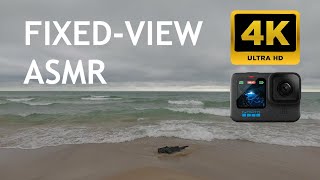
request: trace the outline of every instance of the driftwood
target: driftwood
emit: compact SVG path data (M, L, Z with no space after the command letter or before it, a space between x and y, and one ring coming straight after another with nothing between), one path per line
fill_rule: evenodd
M161 153L170 154L182 151L183 150L189 146L180 146L182 147L176 146L166 146L164 147L158 148L158 153L161 154Z

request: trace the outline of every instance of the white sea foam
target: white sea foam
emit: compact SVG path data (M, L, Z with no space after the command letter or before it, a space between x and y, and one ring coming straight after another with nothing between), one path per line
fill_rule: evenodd
M136 139L146 137L173 137L194 140L213 141L216 139L238 139L261 143L265 143L289 146L311 146L320 147L320 132L318 131L319 125L296 123L271 123L267 124L237 123L231 121L223 122L203 121L181 120L166 120L151 124L138 124L134 126L114 129L108 129L104 127L68 126L42 126L26 128L21 129L14 133L7 133L0 136L0 147L31 149L47 146L53 146L65 144L103 143L116 143L135 140Z
M4 101L0 101L0 105L2 104L6 104L8 103Z
M122 98L115 97L105 96L91 96L89 97L84 97L80 98L83 100L96 101L113 100L121 100Z
M143 107L137 107L133 109L140 111L149 110L151 108Z
M320 120L320 113L314 112L303 112L302 111L301 116L300 118L303 119L307 119Z
M97 98L107 98L111 96L101 96L93 95L90 97Z
M139 118L138 117L137 121L141 121L145 120L145 118L141 118L143 117Z
M181 107L176 108L167 108L170 110L176 112L182 112L192 114L209 114L221 116L229 116L230 114L230 109L222 108L195 108L183 107ZM312 112L301 112L301 116L300 119L309 120L307 119L316 120L320 120L320 113Z
M6 100L13 102L25 102L33 100L35 98L9 98Z
M173 101L175 100L169 100L168 102L169 104L182 105L195 105L195 106L199 105L203 105L203 102L196 100L179 100Z
M54 103L46 102L24 102L22 103L27 104L33 106L45 106L53 104Z
M229 109L217 108L167 108L170 110L176 112L182 112L192 114L209 114L221 116L228 116L230 115L230 111Z

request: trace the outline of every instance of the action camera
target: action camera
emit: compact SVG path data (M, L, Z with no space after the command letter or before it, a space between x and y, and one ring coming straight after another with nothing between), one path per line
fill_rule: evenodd
M301 82L300 76L296 73L287 72L289 73L237 73L233 74L231 82L231 117L234 121L241 122L292 122L297 121L300 117Z

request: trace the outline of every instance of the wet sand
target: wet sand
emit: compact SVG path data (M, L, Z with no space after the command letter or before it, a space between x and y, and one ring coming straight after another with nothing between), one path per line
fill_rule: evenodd
M29 180L33 179L46 180L67 180L71 179L82 180L102 180L106 179L117 180L133 179L144 180L151 179L158 180L162 179L191 180L234 179L240 180L255 179L288 179L292 180L309 179L307 180L319 179L320 175L320 148L316 147L294 147L254 143L246 141L234 140L218 140L211 142L184 140L175 138L144 138L129 142L113 144L96 144L64 145L60 146L26 150L22 149L0 149L0 180ZM170 155L159 155L156 148L167 145L189 145L189 148L182 152Z

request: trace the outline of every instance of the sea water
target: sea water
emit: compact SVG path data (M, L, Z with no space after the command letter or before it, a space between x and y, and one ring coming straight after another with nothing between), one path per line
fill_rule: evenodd
M29 149L66 144L101 143L115 143L129 141L145 137L173 137L194 140L213 141L219 139L246 140L251 142L275 144L289 146L313 146L320 147L320 93L303 93L301 106L302 114L301 119L294 123L235 123L229 117L230 112L229 105L229 93L223 92L0 92L0 148L20 148Z

